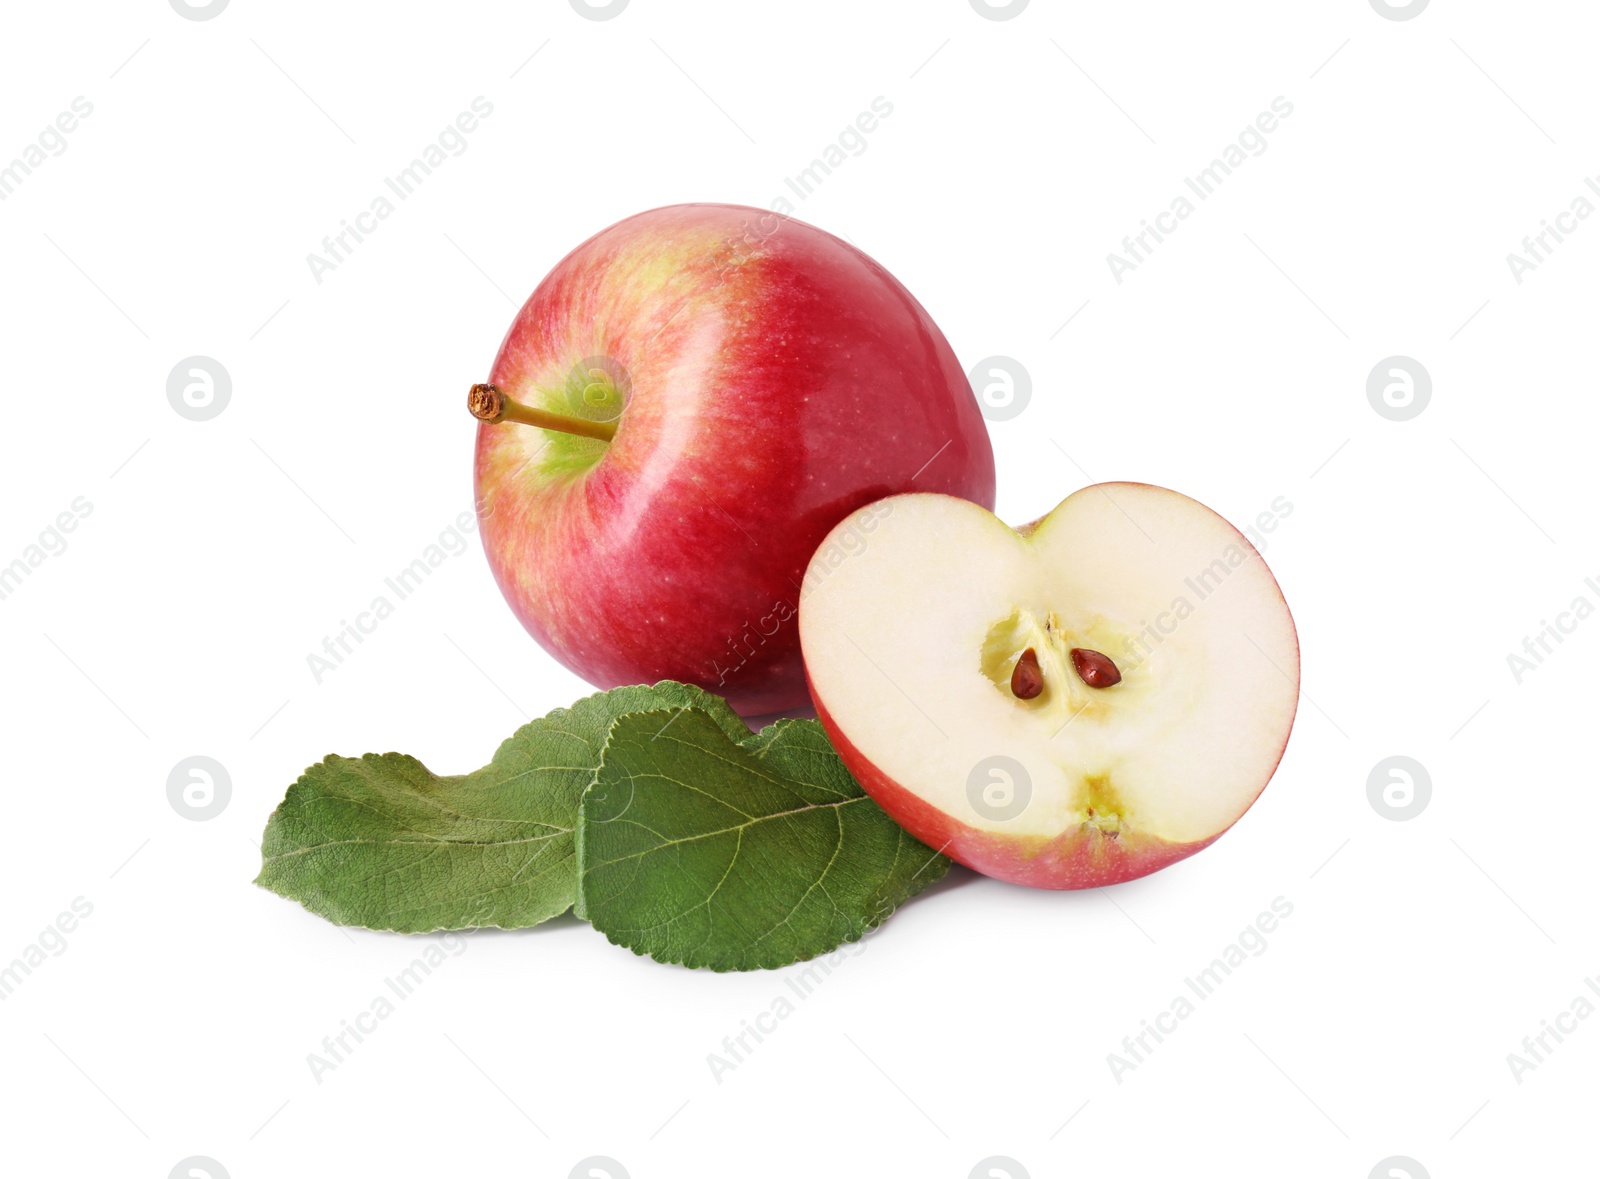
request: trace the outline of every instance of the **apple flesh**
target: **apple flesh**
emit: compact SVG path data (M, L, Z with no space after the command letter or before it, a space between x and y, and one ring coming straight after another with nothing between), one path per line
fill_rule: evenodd
M755 208L699 203L634 215L591 238L561 261L522 307L504 341L489 378L494 389L535 412L478 428L474 475L484 546L500 589L525 628L563 664L600 688L671 678L718 692L746 716L790 709L808 702L795 617L803 571L822 538L852 511L892 493L925 490L994 504L994 462L984 423L961 366L935 323L904 287L862 251L814 227ZM541 413L615 425L610 440L525 424Z
M864 535L864 543L842 558L829 538L806 573L800 616L801 639L816 712L848 767L883 808L919 839L981 873L1038 888L1085 888L1128 880L1162 868L1207 846L1239 819L1261 792L1282 757L1298 702L1299 658L1295 626L1277 583L1252 545L1218 514L1182 494L1142 484L1111 483L1081 489L1036 523L1015 531L979 506L942 495L912 494L889 498L841 524L840 534Z

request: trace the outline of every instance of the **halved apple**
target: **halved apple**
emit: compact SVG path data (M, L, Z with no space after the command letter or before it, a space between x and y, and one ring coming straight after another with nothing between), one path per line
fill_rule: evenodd
M824 542L807 569L800 606L800 637L814 704L840 755L871 796L920 840L983 874L1039 888L1083 888L1129 880L1166 866L1207 846L1242 816L1270 780L1286 744L1298 702L1299 653L1293 620L1276 581L1250 542L1218 514L1180 493L1143 484L1109 483L1081 489L1040 520L1015 531L973 503L935 493L891 496L845 519Z

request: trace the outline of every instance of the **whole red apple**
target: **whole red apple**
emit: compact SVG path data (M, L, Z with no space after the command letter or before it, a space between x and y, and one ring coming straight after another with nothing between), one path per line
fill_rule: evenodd
M474 477L484 545L500 589L527 630L562 663L600 688L672 678L722 694L745 716L790 709L808 702L797 621L801 578L820 541L852 511L895 492L934 491L994 506L994 463L985 425L960 363L927 312L893 276L860 250L812 226L752 207L693 203L644 212L598 233L561 260L522 307L500 348L488 385L474 387L471 406L479 418Z

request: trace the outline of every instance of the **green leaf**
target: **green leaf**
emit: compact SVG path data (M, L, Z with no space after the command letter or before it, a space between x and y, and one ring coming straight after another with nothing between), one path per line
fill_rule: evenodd
M713 728L735 739L749 730L723 700L695 688L668 681L652 686L625 687L594 695L523 726L500 746L489 766L465 775L438 777L413 757L395 753L349 758L331 756L304 772L269 820L262 842L263 864L257 883L336 923L407 933L482 927L517 928L535 925L570 908L578 892L574 835L581 795L594 778L611 724L617 717L636 710L688 705L704 712Z
M722 970L776 968L824 953L863 936L906 900L943 875L951 863L893 823L850 776L816 721L786 721L737 739L705 712L692 707L622 716L612 727L599 772L583 798L578 834L580 889L578 912L617 944L665 962Z

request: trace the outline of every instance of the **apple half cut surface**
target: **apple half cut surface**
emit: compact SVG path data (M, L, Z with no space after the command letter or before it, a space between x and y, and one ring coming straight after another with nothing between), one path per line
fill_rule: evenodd
M1244 814L1271 778L1286 744L1298 702L1299 652L1293 620L1275 579L1251 543L1218 514L1180 493L1139 483L1109 483L1081 489L1036 523L1014 530L980 506L941 494L905 494L882 500L848 517L828 536L807 568L800 605L800 637L814 704L840 755L869 794L917 838L981 873L1020 884L1058 889L1100 886L1146 875L1206 847Z

